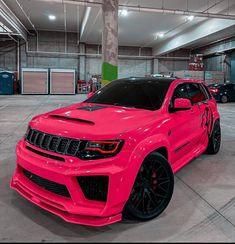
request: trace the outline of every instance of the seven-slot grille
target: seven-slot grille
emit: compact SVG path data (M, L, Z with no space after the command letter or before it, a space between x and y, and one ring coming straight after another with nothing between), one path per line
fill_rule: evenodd
M87 142L86 141L68 138L60 137L41 132L30 128L26 136L26 141L31 144L39 148L49 151L54 152L65 155L72 156L77 156L79 153L85 146Z
M23 169L23 172L26 177L31 181L41 187L46 190L54 193L59 195L71 198L71 197L66 186L52 181L46 179L32 173L25 169Z

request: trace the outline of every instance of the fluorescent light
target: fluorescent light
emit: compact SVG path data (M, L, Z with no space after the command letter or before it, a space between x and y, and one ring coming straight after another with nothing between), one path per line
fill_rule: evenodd
M165 33L158 33L154 34L154 39L156 40L160 38L164 38L165 37Z
M157 35L161 38L162 38L166 35L164 33L160 33Z
M193 20L195 16L191 15L192 16L187 16L187 20L190 21L192 21Z
M51 20L52 21L56 19L56 16L54 15L50 15L48 16L49 20Z
M119 15L125 17L127 17L129 13L127 9L121 9L123 10L119 10Z

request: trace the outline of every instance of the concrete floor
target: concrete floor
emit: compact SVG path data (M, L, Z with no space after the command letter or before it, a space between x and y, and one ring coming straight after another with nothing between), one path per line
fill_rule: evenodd
M25 132L29 120L36 115L62 106L84 100L84 95L70 96L0 96L0 193L0 242L7 242L13 241L28 242L104 242L135 241L144 242L235 242L235 126L235 104L218 104L221 115L222 135L222 144L220 152L215 156L203 155L189 164L175 175L175 188L172 200L164 213L159 217L149 222L140 223L124 221L100 228L88 227L70 224L51 214L35 206L9 188L9 183L15 167L15 145Z

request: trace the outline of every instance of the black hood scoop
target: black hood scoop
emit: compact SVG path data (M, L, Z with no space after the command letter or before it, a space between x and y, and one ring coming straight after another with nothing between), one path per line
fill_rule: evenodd
M82 110L91 112L102 109L106 108L106 106L100 106L96 105L94 106L87 106L79 108L78 109L78 110Z
M55 118L64 120L68 120L78 122L85 123L93 125L96 124L92 121L82 119L69 117L60 115L50 115L51 118Z

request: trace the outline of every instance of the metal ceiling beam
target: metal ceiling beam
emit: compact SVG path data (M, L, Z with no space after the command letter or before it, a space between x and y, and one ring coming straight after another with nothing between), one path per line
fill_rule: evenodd
M16 16L5 3L3 0L0 0L0 17L2 17L3 21L4 21L13 28L16 32L20 34L24 40L27 40L27 31L29 34L29 31L27 29Z
M0 32L0 35L18 35L16 36L20 35L18 33L6 32Z
M119 4L119 8L123 8L126 9L130 11L140 12L153 13L165 14L174 15L186 15L184 16L192 15L196 17L214 18L223 19L230 19L235 20L235 15L229 14L212 13L206 12L195 11L176 9L176 10L164 8L160 8L144 7L133 5L129 5ZM102 3L98 1L84 0L85 1L77 0L63 0L64 3L77 5L95 7L101 7ZM35 0L37 1L55 3L61 3L61 0Z
M234 21L229 20L213 19L209 19L211 20L204 21L199 24L193 28L189 29L186 30L179 35L174 36L167 39L160 43L158 43L158 45L154 47L153 52L156 55L162 55L175 51L175 50L184 48L200 41L207 37L209 38L211 35L215 35L221 33L223 33L223 35L227 35L227 29L231 28L232 31L235 27Z

